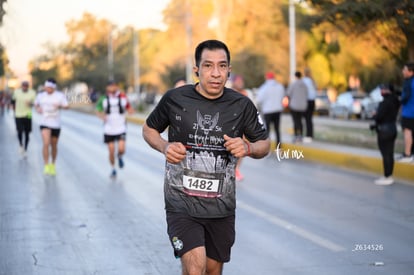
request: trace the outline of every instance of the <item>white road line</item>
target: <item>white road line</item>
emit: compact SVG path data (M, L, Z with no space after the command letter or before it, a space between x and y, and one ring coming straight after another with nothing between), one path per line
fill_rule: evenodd
M252 206L241 201L237 201L237 206L243 209L264 219L271 223L286 229L295 234L316 244L320 246L328 249L334 252L339 252L345 250L345 248L337 244L319 236L302 228L295 225L287 221L277 217L264 212Z

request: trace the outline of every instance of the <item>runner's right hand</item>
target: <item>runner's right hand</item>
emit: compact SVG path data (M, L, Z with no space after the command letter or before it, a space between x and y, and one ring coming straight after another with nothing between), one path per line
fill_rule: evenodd
M183 160L186 156L186 149L182 143L176 142L172 142L174 143L169 143L166 147L164 151L164 155L166 156L166 160L171 163L174 164L176 164Z

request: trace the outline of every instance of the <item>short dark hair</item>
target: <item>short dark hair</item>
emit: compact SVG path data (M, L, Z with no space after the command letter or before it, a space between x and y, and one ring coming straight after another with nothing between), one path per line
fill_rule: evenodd
M56 80L55 79L51 77L52 78L48 78L47 81L47 82L51 82L52 83L57 84Z
M197 68L200 64L201 60L201 55L204 49L213 50L219 49L223 49L226 53L227 57L227 61L229 65L230 63L230 53L228 48L225 43L222 42L218 40L207 40L202 42L196 47L195 54L195 61Z
M295 75L297 78L301 78L302 77L302 73L298 71L297 72L296 70Z
M410 71L414 72L414 62L409 62L405 64L405 65L409 71Z

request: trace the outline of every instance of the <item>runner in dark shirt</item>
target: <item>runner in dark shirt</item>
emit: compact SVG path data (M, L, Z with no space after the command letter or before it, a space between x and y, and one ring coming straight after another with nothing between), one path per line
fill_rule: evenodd
M198 45L195 54L196 65L193 70L200 81L194 85L187 85L168 91L148 118L143 129L143 136L150 146L166 155L165 185L164 192L169 236L176 256L181 258L184 275L191 271L201 275L205 270L209 274L221 274L223 263L230 261L230 250L234 242L235 232L234 225L236 201L235 194L235 168L237 159L247 156L254 158L262 158L268 154L270 145L266 130L254 105L250 99L230 89L224 87L231 69L229 51L225 44L216 40L207 40ZM159 135L168 127L168 142Z

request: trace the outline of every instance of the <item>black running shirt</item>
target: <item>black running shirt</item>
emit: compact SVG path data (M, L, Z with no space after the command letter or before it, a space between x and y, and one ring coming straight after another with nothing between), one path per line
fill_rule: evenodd
M164 187L165 207L167 211L186 213L193 217L208 218L226 217L235 213L236 202L235 193L235 167L237 159L228 152L223 145L224 141L224 133L231 137L240 137L245 136L249 141L254 142L267 139L267 133L256 108L249 98L225 87L223 95L219 98L212 100L205 98L196 91L194 85L187 85L168 91L161 99L156 107L146 120L147 125L161 133L168 127L168 142L180 142L186 147L187 155L185 159L178 164L166 163Z

